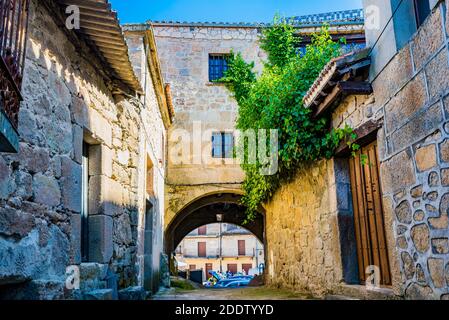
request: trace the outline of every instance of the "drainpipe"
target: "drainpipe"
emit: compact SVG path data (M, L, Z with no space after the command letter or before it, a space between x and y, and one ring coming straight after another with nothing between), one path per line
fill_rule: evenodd
M222 223L220 223L219 228L219 241L220 257L220 273L224 272L223 271L222 263L223 259L222 254Z

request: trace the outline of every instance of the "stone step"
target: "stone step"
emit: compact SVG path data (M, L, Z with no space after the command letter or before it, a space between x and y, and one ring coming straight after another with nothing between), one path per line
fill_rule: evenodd
M132 300L146 300L147 294L147 293L143 287L137 286L135 287L130 287L126 289L121 290L118 292L118 296L119 300L123 300L127 301Z
M352 297L341 295L328 295L323 299L326 300L361 300L353 297Z
M100 290L96 290L88 292L83 294L84 298L84 300L113 300L113 290L111 289L102 289Z
M386 288L381 288L373 290L374 289L369 289L365 286L359 285L341 285L333 292L333 296L350 297L354 299L363 300L395 300L401 298L394 294L393 290Z

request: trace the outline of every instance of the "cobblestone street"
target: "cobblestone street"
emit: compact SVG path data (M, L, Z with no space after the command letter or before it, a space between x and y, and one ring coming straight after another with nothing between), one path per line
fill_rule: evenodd
M176 289L174 288L162 290L151 299L153 300L305 300L314 299L310 296L292 292L291 291L275 289L263 287L259 287L255 288L229 289L206 289L184 290Z

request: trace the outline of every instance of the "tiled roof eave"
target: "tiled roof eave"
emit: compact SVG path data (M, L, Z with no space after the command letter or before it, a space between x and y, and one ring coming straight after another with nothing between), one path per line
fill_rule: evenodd
M351 66L359 65L365 69L370 63L369 53L371 49L367 48L360 51L351 53L332 59L323 69L307 93L303 100L304 104L308 109L320 103L324 91L331 87L333 87L337 84L335 80L342 77L342 75L351 71Z
M67 6L74 5L79 7L81 17L79 30L75 30L81 37L86 39L89 45L94 46L94 52L100 55L103 61L108 64L112 71L111 78L115 78L136 92L142 92L141 84L135 74L129 58L128 49L116 12L112 11L111 4L106 0L56 0L64 13Z

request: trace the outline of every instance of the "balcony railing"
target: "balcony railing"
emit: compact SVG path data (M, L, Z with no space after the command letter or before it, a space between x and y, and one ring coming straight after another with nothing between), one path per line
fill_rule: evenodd
M24 65L28 24L29 8L29 4L30 0L0 0L0 72L0 91L1 107L15 129L17 129L19 108L22 98L21 94L22 78Z

